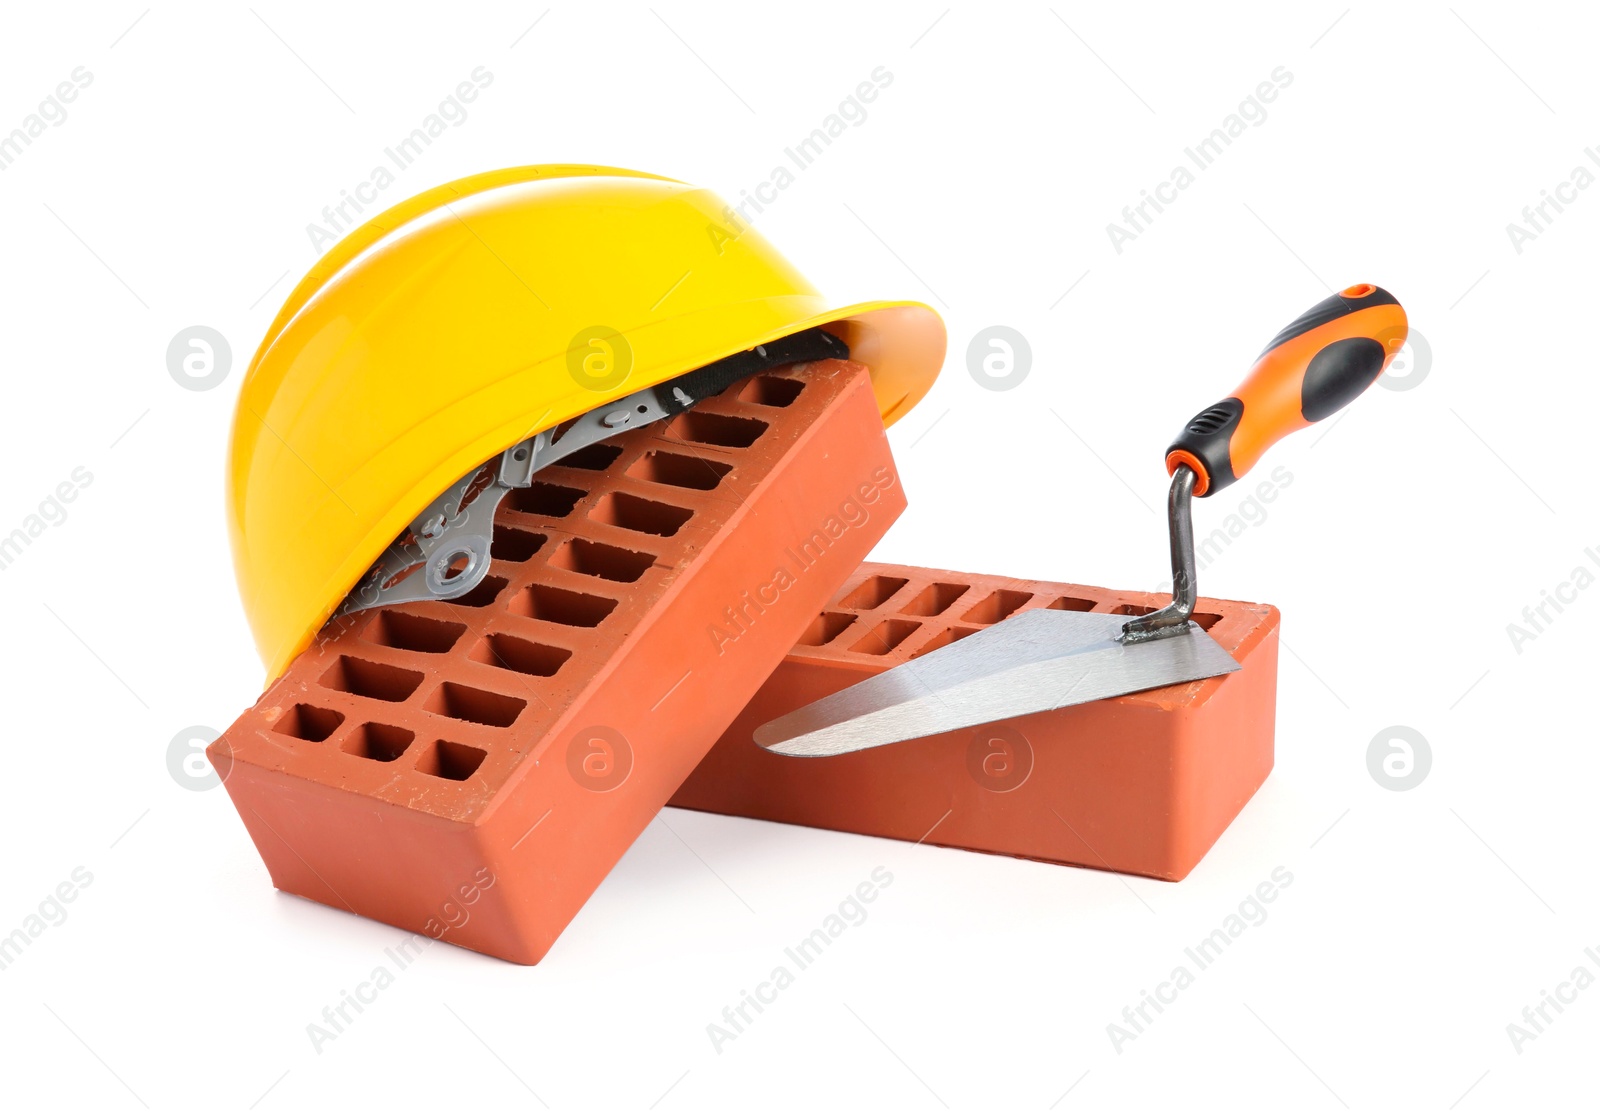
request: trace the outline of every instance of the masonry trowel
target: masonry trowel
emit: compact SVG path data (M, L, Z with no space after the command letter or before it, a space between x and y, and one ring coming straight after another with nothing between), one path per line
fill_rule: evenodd
M1166 465L1171 478L1167 507L1173 582L1172 603L1130 620L1120 615L1038 609L1017 614L968 637L764 724L754 732L755 743L775 753L806 757L831 756L1135 692L1227 674L1241 666L1190 618L1197 598L1191 498L1213 495L1242 477L1282 436L1332 416L1374 383L1406 341L1408 320L1394 296L1377 286L1362 283L1345 289L1314 305L1272 339L1240 387L1231 396L1193 416L1167 450Z

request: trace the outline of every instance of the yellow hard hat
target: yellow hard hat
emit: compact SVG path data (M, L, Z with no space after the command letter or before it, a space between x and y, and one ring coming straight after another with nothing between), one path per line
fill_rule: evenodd
M885 424L895 422L926 393L942 365L947 337L933 308L914 302L872 302L832 308L773 247L712 193L657 176L601 166L538 165L479 174L427 191L373 218L330 249L291 293L256 352L241 389L230 443L229 518L236 573L246 613L270 682L301 652L399 535L458 479L536 432L545 432L609 403L737 354L819 327L847 343L851 358L868 366Z

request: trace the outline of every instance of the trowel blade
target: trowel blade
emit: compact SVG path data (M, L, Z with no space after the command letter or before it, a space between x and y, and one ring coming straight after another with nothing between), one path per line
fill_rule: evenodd
M754 732L755 743L778 754L808 757L832 756L1115 696L1226 674L1240 669L1239 663L1193 622L1184 634L1126 645L1119 642L1124 616L1040 609L1016 615L989 628L764 724Z

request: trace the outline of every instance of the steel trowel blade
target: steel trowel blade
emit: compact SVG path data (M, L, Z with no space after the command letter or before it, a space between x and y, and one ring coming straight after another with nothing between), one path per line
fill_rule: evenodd
M1016 615L989 628L764 724L754 732L755 743L778 754L809 757L832 756L1106 698L1238 671L1240 664L1192 621L1184 634L1125 645L1117 639L1127 618L1117 615L1039 609Z

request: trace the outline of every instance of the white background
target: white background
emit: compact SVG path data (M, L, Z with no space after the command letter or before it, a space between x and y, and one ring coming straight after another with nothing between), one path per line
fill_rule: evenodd
M1233 6L757 5L643 8L393 5L364 12L267 0L259 6L13 6L0 26L0 132L16 127L78 65L93 83L0 177L0 348L5 370L1 536L81 466L94 481L0 578L6 719L0 935L19 925L80 865L94 880L0 977L0 1105L8 1112L229 1113L628 1111L1168 1113L1195 1105L1242 1113L1499 1113L1592 1103L1600 991L1588 989L1518 1055L1506 1027L1600 949L1592 696L1600 589L1588 589L1518 650L1506 628L1581 565L1600 574L1593 494L1595 245L1600 189L1587 190L1518 254L1505 229L1600 144L1592 78L1595 28L1576 7ZM952 354L932 395L890 434L913 504L875 554L895 562L1149 589L1165 575L1162 448L1184 419L1228 392L1269 336L1335 286L1376 281L1398 294L1432 355L1409 391L1373 390L1346 414L1271 451L1294 481L1202 577L1201 593L1276 603L1284 613L1276 772L1195 873L1181 885L676 811L651 826L536 969L436 946L318 1055L305 1029L380 962L399 931L275 892L223 790L189 792L168 775L167 744L185 726L225 727L256 695L261 676L233 585L222 510L224 446L243 367L275 309L315 257L305 229L479 65L494 82L383 198L386 202L484 168L582 160L648 169L740 197L880 65L893 84L756 222L832 298L921 297L947 316ZM895 876L868 916L720 1055L705 1031L878 865ZM1106 1030L1278 866L1294 875L1268 915L1119 1055ZM1120 255L1105 228L1280 65L1294 76L1268 112ZM231 341L233 372L215 391L186 391L166 370L168 341L199 323ZM967 371L968 342L996 323L1027 336L1033 369L1013 392L986 391ZM1388 791L1368 771L1369 742L1391 725L1413 727L1431 746L1431 770L1412 791ZM1244 486L1196 506L1203 533L1240 507Z

